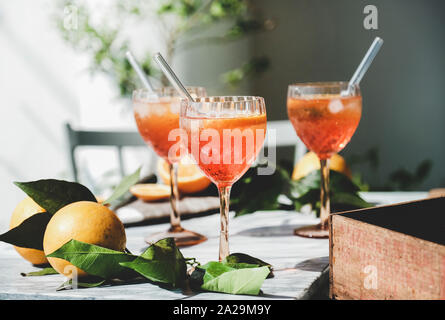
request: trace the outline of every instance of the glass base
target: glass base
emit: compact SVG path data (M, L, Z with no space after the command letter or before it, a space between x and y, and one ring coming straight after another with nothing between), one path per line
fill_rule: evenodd
M329 237L329 230L327 226L323 228L321 224L316 224L318 225L312 225L299 228L295 229L294 231L294 235L309 238L328 239Z
M149 235L144 239L148 244L152 244L164 238L173 237L177 246L180 247L190 246L198 244L207 240L207 237L198 233L181 228L170 228L169 230Z

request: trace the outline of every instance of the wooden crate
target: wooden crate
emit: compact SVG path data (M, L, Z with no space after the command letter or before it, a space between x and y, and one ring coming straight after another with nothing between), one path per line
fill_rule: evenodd
M331 298L338 299L445 299L445 197L436 198L346 212L330 215L330 292Z

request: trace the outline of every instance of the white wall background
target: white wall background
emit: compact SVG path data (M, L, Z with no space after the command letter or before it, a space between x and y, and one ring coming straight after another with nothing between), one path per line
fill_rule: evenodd
M88 63L87 57L74 51L62 39L50 16L55 10L54 0L16 0L0 2L0 131L0 196L2 203L2 211L0 215L0 233L8 227L11 213L18 202L24 198L24 193L14 185L12 181L28 181L46 178L71 179L64 123L68 121L78 126L100 128L135 128L129 103L120 99L114 87L106 77L99 75L91 76L86 70ZM83 167L88 167L93 179L100 179L102 174L117 167L117 156L115 150L91 148L78 152L78 163ZM144 149L129 151L134 155L127 158L127 171L133 170L141 164L146 164L149 158L148 151Z

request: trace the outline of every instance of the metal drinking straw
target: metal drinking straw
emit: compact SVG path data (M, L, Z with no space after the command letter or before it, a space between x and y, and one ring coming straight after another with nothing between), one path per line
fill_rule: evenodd
M144 87L150 91L150 93L154 93L154 89L151 83L139 65L130 51L127 51L126 54L127 60L128 60L130 64L136 72L144 86Z
M194 102L194 99L186 89L174 72L160 53L158 51L153 57L153 58L157 63L161 69L164 74L175 89L185 98L193 102Z

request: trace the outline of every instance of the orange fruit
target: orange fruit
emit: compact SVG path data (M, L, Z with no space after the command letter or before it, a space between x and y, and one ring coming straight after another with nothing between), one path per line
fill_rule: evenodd
M144 201L157 201L169 198L171 193L170 187L166 185L157 184L151 183L145 184L138 184L134 185L130 188L130 192L135 196L140 199Z
M97 203L102 204L103 204L103 202L107 199L101 196L95 196ZM105 206L109 207L111 205L108 203L103 206Z
M37 213L46 211L38 205L32 198L27 197L20 202L14 210L11 217L10 224L10 229L14 228L21 224L25 220ZM25 259L33 264L38 265L48 263L44 253L42 250L33 249L29 248L25 248L14 246L15 250Z
M317 156L314 152L308 152L299 160L294 169L292 175L292 180L297 180L305 176L311 172L315 170L320 170L320 162ZM330 170L333 170L338 172L344 174L350 178L351 178L351 172L346 163L344 158L338 154L333 154L329 162L329 166Z
M61 247L66 243L72 239L118 251L124 251L126 244L126 238L124 226L115 213L107 207L95 202L85 201L79 201L65 206L55 213L48 224L45 232L43 245L45 254L48 255ZM49 262L56 271L66 276L71 277L72 273L72 268L76 268L79 277L86 276L87 274L64 259L48 257ZM71 265L71 269L66 267Z
M193 163L187 156L181 159L178 165L178 189L181 193L186 194L196 193L205 189L209 186L211 182L200 170L197 165ZM170 185L170 180L169 165L165 160L161 158L158 162L158 173L162 180L166 185Z

